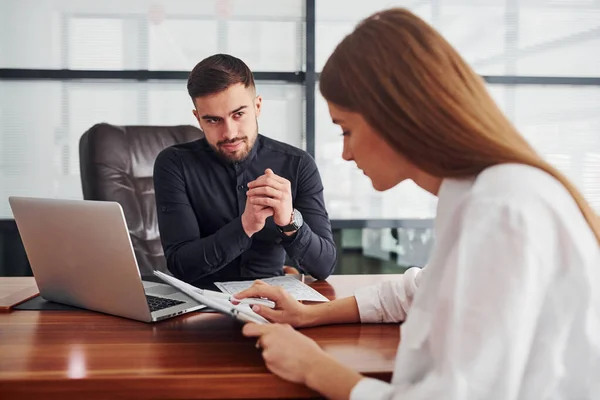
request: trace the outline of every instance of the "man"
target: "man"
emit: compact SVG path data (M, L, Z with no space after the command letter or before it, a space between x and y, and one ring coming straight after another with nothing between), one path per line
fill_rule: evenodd
M198 63L189 76L187 88L194 105L193 113L205 135L203 139L170 147L160 153L154 165L154 181L160 234L169 270L178 278L199 286L217 281L245 279L282 275L286 252L304 271L319 279L324 279L332 273L336 262L336 250L327 213L325 209L322 183L314 160L304 151L258 134L258 118L261 112L262 98L257 96L252 73L244 62L230 55L216 54Z

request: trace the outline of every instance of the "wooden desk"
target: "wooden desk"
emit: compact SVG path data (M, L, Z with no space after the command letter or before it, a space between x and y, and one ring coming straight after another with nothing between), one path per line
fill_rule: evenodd
M205 399L260 398L307 398L318 397L316 393L302 386L284 381L270 373L265 367L259 352L254 348L255 340L241 336L240 322L219 314L192 313L153 324L148 324L93 312L65 311L15 311L0 315L0 397L7 399L40 396L44 398L201 398ZM372 377L390 381L400 334L397 324L365 325L353 324L302 329L304 333L317 341L323 349L346 365ZM325 282L318 282L310 284L330 299L351 295L355 288L388 279L398 279L398 275L356 275L352 276L332 276Z

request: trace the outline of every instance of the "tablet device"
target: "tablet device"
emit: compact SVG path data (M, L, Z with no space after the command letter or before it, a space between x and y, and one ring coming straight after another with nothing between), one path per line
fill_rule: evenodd
M155 275L166 283L176 288L193 299L219 312L230 316L244 322L253 322L259 324L266 324L270 322L256 313L247 305L241 304L235 305L228 300L224 298L213 296L207 296L200 293L197 288L176 278L163 273L159 271L153 271Z

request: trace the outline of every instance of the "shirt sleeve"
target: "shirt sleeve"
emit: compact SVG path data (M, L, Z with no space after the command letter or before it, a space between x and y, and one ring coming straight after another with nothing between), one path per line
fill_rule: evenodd
M419 373L409 372L410 379L403 379L404 371L394 371L396 384L376 384L367 380L361 380L352 391L352 399L363 398L369 392L369 399L422 399L441 398L450 399L517 398L545 294L545 289L549 284L551 273L544 270L538 251L532 244L531 238L550 234L547 226L533 222L531 226L523 212L490 202L479 202L468 207L463 218L460 233L443 267L438 272L443 274L432 309L412 310L402 328L402 337L396 365L401 364L401 358L415 351L423 351L432 357L431 364L419 367ZM551 215L538 213L535 218L552 219Z
M413 267L404 272L400 280L388 281L358 289L355 293L355 297L359 310L360 318L362 323L384 323L404 321L409 310L418 287L419 280L423 271L419 268Z
M228 264L249 248L252 242L251 238L243 230L240 217L233 220L212 235L203 237L195 214L186 191L186 184L178 158L169 148L160 153L155 162L154 169L154 184L158 221L161 240L169 269L177 278L190 282L216 272Z
M325 279L333 272L336 262L336 248L333 238L330 221L325 207L322 182L316 165L311 156L305 156L302 161L299 170L297 194L295 199L293 199L294 207L301 212L305 223L293 236L289 237L282 234L282 245L290 258L298 262L302 269L317 279Z

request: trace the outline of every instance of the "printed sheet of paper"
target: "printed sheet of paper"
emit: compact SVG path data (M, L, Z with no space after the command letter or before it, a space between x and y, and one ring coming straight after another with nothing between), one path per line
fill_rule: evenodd
M327 302L329 300L314 289L295 278L290 276L277 276L279 277L274 277L262 279L261 280L273 286L281 286L294 298L301 301ZM215 282L215 285L224 293L234 294L251 287L254 281L241 281L219 282Z

